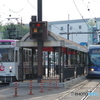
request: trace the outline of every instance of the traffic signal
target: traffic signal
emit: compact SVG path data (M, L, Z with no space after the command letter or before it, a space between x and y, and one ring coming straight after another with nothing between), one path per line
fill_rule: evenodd
M30 38L33 39L47 39L48 35L47 26L47 22L45 21L33 21L31 22L30 23Z

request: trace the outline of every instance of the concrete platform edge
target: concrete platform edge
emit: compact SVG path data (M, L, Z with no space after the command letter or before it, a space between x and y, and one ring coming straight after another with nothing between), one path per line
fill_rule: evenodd
M67 87L67 86L72 84L75 83L77 84L78 83L81 81L86 79L86 76L82 76L65 82L57 83L57 86L60 87ZM24 87L26 86L27 87L30 85L28 81L26 82L18 82L18 87L21 87L19 86ZM40 87L41 86L41 83L33 82L32 81L32 86L35 87ZM46 83L42 83L43 86L45 87L49 87L50 83L48 82L44 82ZM52 82L52 87L55 87L56 83L54 82ZM11 83L10 82L10 86L14 86L15 84L15 82Z

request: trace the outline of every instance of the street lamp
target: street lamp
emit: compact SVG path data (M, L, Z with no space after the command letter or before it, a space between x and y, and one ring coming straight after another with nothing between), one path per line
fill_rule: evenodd
M96 25L96 20L94 19L89 19L88 21L88 25L92 26Z

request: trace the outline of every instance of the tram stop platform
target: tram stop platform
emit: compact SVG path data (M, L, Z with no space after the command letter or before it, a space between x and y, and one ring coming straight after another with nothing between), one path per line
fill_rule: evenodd
M38 80L31 80L33 81L29 80L21 82L17 82L18 86L25 87L31 86L30 85L30 81L33 87L41 87L39 86L47 87L51 87L49 86L54 87L59 87L66 88L67 86L76 84L86 79L86 76L82 76L74 79L67 80L66 82L58 82L58 80L54 79L50 80L52 79L44 80L46 79L42 80L39 84L37 81ZM11 84L10 82L10 86L14 86L16 82L12 82Z

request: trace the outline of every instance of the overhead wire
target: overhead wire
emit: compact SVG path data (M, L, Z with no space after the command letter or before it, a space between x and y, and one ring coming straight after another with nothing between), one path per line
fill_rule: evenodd
M22 12L27 4L27 1L19 11L15 11L10 8L8 9L10 10L14 13L18 13Z
M62 30L55 25L51 22L51 26L52 25L56 28L62 32L66 32ZM28 3L35 9L37 9L29 2L31 1L27 0ZM47 18L43 16L44 18L48 20ZM73 27L76 31L78 29L76 29Z
M84 4L85 7L89 13L92 19L93 18L96 20L97 20L94 14L94 16L93 16L94 12L89 8L89 6L85 4L84 0L81 1L84 3L82 3L78 1L77 2L81 3L79 4ZM89 1L88 1L88 4L92 3ZM93 14L91 14L92 11ZM94 1L96 0L91 0ZM100 3L100 2L99 1L99 3Z
M27 0L28 3L35 9L37 9L29 2L31 1Z
M87 7L89 6L85 4L84 0L82 0L83 3L89 13L92 19L92 17L93 17L90 11L91 11L89 7ZM89 1L88 4L90 3Z
M93 10L91 10L92 9L87 6L87 9L92 17L93 17L91 14L91 12L94 14ZM97 19L96 16L94 15L94 19L95 19L95 21L97 21ZM91 2L88 2L88 4L91 4ZM82 0L84 2L84 1ZM93 1L93 0L92 0ZM95 0L94 1L95 1ZM99 3L100 3L100 2ZM85 3L84 3L85 4Z
M61 30L55 25L51 22L50 21L51 25L52 25L57 28L57 29L61 31ZM35 9L37 9L28 1L30 0L27 0L28 3ZM48 20L47 18L43 16L44 18ZM62 32L66 32L64 31L62 31Z
M94 13L93 10L91 10L87 5L88 8L87 9L92 17L93 17L90 12L92 12L94 14ZM97 22L97 17L96 19L95 14L94 16L94 18ZM83 0L81 1L85 2ZM90 3L89 1L88 3Z
M62 32L66 33L66 31L60 29L60 28L53 24L53 22L50 22L51 24L52 25L57 29L61 31ZM27 0L30 5L35 9L37 9L28 1L30 0ZM77 31L78 32L80 31L72 26L71 27ZM47 18L43 16L47 21L48 19Z
M10 8L8 9L14 13L19 13L25 9L23 8L18 11L15 11Z
M19 13L24 10L25 7L27 2L29 3L27 4L30 4L36 11L36 8L31 4L29 0L27 0L27 1L22 8L18 11L15 11L10 8L8 9L10 10L14 13ZM50 21L51 25L52 25L56 28L62 32L66 33L66 31L62 30L51 22ZM71 26L72 28L78 31L79 30ZM45 16L44 18L48 20ZM79 12L81 16L82 16L80 12ZM6 7L8 8L7 5ZM85 20L84 19L84 21L85 21Z
M13 9L8 7L5 5L4 6L8 9L14 13L19 13L24 10L25 7L27 3L26 1L22 8L18 11L14 11Z
M79 10L74 0L73 1L73 2L76 8L80 15L82 19L89 28L89 26L86 22Z

